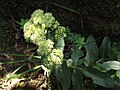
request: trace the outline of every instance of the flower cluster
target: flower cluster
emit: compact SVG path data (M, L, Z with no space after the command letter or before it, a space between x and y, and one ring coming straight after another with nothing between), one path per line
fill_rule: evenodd
M55 32L55 37L56 39L60 39L62 37L66 37L66 28L62 26L59 26L57 30Z
M45 61L47 67L48 65L48 68L52 68L53 67L57 68L57 65L58 67L61 63L62 65L63 55L63 54L61 50L57 49L53 49L52 51L47 58L46 63Z
M59 22L55 20L55 19L51 13L47 13L43 14L45 13L41 10L40 9L36 10L32 15L31 18L34 24L45 24L46 28L50 28L54 29L58 27L59 26Z
M38 47L37 51L39 55L43 56L44 64L47 68L51 69L58 66L62 63L63 57L63 50L56 48L58 49L55 49L54 44L55 43L57 48L59 46L59 48L64 48L64 43L61 43L60 41L64 42L63 39L59 39L62 38L64 38L66 36L65 31L66 33L66 28L62 26L60 26L59 22L55 20L55 19L51 13L45 13L41 10L39 9L35 11L34 12L31 16L31 18L26 24L25 22L24 29L24 36L26 40L30 40L30 41L38 46ZM59 43L60 45L58 45ZM53 39L54 38L56 39Z
M45 40L46 38L46 36L45 36L47 32L45 29L45 25L43 24L41 25L35 24L31 21L33 20L29 20L24 26L24 36L26 40L29 40L35 44L38 45L39 42Z
M52 51L54 43L53 41L48 39L49 40L45 40L41 42L39 42L39 46L37 50L40 55L47 55Z

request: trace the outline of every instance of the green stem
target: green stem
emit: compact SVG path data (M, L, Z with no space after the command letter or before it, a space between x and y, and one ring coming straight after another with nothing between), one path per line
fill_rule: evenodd
M77 14L80 15L80 13L75 10L69 8L56 3L50 3L53 5L64 9Z

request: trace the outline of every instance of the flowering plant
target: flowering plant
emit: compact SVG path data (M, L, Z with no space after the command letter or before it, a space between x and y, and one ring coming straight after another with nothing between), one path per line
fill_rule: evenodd
M37 9L39 10L34 11L34 12L31 16L30 20L25 23L24 28L24 35L25 39L30 41L38 46L38 47L37 51L39 55L41 55L44 66L48 69L50 70L45 71L47 74L48 76L50 73L53 69L58 67L61 63L62 64L63 57L64 43L64 38L66 35L66 28L62 26L60 26L59 22L55 20L55 19L51 13L44 13L43 10ZM42 68L45 70L47 69ZM50 71L50 72L48 72L46 71Z

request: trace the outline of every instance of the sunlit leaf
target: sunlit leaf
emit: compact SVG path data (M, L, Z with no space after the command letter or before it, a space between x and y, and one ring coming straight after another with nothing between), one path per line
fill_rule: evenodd
M108 70L112 70L111 69L115 70L119 70L120 68L120 62L118 61L109 61L105 62L101 65Z

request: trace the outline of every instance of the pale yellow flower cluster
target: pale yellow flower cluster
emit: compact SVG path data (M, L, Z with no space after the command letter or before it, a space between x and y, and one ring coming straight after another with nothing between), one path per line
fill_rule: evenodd
M43 60L45 61L43 61L47 68L51 69L58 66L58 65L62 64L63 56L63 51L59 49L55 49L54 47L55 45L53 44L59 44L58 41L61 38L63 38L67 35L65 34L66 28L64 27L59 25L59 22L55 20L55 19L51 13L44 13L43 10L37 9L39 10L33 11L35 12L31 15L31 19L24 25L24 35L25 39L30 41L38 46L37 53L38 51L38 54L44 57ZM63 46L61 45L56 45L59 46ZM53 39L54 38L56 39Z
M51 53L51 52L54 47L53 48L54 42L52 40L48 39L49 40L45 40L41 42L39 42L39 46L37 50L40 55L46 55L46 56Z
M60 39L62 37L66 37L66 28L62 26L59 26L57 30L55 32L55 37L56 39Z

